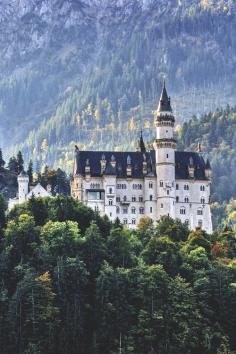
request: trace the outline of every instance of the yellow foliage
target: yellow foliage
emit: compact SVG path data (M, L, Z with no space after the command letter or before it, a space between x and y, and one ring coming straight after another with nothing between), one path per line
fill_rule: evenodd
M49 273L48 271L44 273L43 274L36 278L36 280L41 282L43 283L47 283L51 282L51 278Z
M134 117L132 116L129 123L129 130L133 131L135 128Z
M150 129L151 126L150 121L149 122L148 120L144 122L144 128L146 129Z
M42 151L46 152L45 151L47 150L48 146L48 144L47 139L43 139L41 146Z
M177 126L176 124L175 131L178 135L179 134L181 133L183 128L182 125L178 124Z

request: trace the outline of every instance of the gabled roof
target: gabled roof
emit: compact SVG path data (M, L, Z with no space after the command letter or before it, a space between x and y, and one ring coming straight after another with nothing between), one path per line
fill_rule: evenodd
M139 151L133 152L122 152L100 151L79 151L75 156L76 161L75 162L76 169L73 174L85 176L85 171L86 161L89 160L90 171L91 177L100 177L104 175L115 175L119 178L127 178L126 168L127 170L127 157L130 156L131 162L132 178L144 178L143 169L143 161L146 160L147 164L147 176L156 176L156 164L155 151L151 149L151 151L143 153ZM198 180L206 180L205 174L206 164L202 156L195 152L185 152L175 151L175 163L176 161L175 171L176 179L191 179L188 169L190 165L194 168L194 178ZM106 167L103 174L101 170L101 163L102 155L105 155ZM112 168L111 162L115 157L116 166Z

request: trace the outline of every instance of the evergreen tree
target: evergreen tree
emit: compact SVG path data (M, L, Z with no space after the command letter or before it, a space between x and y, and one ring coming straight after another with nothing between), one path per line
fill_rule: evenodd
M32 160L30 160L28 166L27 173L29 177L29 185L31 185L33 181L33 164Z
M0 168L3 168L5 164L5 161L3 159L2 151L0 148Z
M24 167L24 162L23 157L21 151L19 151L16 158L17 164L17 170L18 174L23 171Z

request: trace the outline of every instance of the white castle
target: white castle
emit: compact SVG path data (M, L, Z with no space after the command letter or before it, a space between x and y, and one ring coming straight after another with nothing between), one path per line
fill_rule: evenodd
M8 206L8 210L12 209L15 205L20 204L28 200L33 196L38 197L50 197L52 196L50 191L43 188L41 184L39 182L36 186L32 187L29 191L29 177L27 173L23 171L18 175L17 179L18 183L18 195L14 198L9 199Z
M106 214L113 221L118 217L122 223L134 228L143 216L148 216L155 221L159 220L162 216L169 216L174 219L178 218L184 223L188 224L190 229L200 227L209 233L212 233L212 226L210 206L210 189L212 173L209 161L205 162L200 153L176 151L176 141L173 136L175 120L164 83L155 119L156 137L153 146L153 150L147 152L141 134L139 145L139 151L133 152L116 152L80 151L76 145L75 153L73 177L71 184L71 195L102 214Z

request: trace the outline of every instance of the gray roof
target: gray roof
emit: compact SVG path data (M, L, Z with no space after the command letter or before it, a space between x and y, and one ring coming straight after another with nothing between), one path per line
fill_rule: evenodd
M153 150L143 153L139 151L133 152L96 151L82 151L76 150L75 155L75 173L81 175L85 176L85 170L86 162L89 158L90 172L91 176L96 177L100 177L104 175L114 175L121 178L126 178L127 160L128 156L130 156L132 173L132 178L144 178L143 168L144 157L147 163L147 176L156 176L156 167L155 151ZM185 152L175 151L175 163L176 161L175 171L176 179L192 179L189 175L188 168L189 166L194 167L194 178L198 180L206 180L205 174L206 164L202 156L195 152ZM102 156L105 157L106 163L106 167L103 173L101 171L101 162ZM111 162L115 156L116 166L113 168Z

